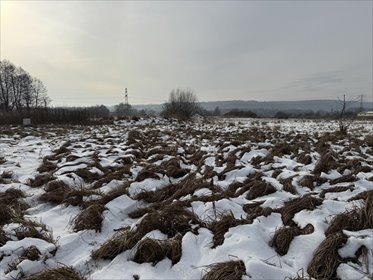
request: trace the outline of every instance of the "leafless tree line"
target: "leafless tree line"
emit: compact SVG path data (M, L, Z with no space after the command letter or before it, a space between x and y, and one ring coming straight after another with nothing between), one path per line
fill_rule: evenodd
M0 88L1 92L0 97L0 111L10 112L15 111L24 111L29 112L33 109L42 108L46 108L50 102L50 99L47 94L47 90L42 81L37 78L33 77L21 67L16 66L7 60L2 60L0 63Z

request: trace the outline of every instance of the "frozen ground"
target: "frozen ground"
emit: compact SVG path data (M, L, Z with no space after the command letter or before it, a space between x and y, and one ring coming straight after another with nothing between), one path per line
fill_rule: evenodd
M171 123L161 120L142 120L138 122L121 122L108 126L53 126L33 128L0 127L0 279L40 279L42 272L57 268L67 268L87 279L237 279L295 279L299 276L318 278L373 279L373 123L360 121L353 124L347 137L336 133L338 126L336 122L289 120L226 119L192 124ZM60 279L80 279L64 277Z

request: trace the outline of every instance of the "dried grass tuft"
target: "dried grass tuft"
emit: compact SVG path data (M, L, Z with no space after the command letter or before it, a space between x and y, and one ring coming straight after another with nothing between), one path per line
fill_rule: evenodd
M331 170L337 168L337 162L335 158L333 156L331 152L327 152L323 154L322 153L320 160L317 162L313 171L314 174L319 175L321 174L321 172L327 173Z
M225 213L220 216L217 220L214 220L206 224L206 227L210 230L211 230L214 235L213 240L213 244L212 248L214 248L218 246L223 244L224 240L224 236L227 231L232 227L235 227L239 225L247 224L248 222L247 220L237 219L234 216L232 212L228 212L230 213Z
M173 158L161 164L161 168L163 169L165 174L169 177L178 178L185 176L188 172L188 171L180 167L180 164L178 159L177 158Z
M253 199L270 194L274 193L278 190L275 187L270 184L266 182L257 180L250 183L251 186L248 193L247 192L246 198L250 200Z
M5 171L7 170L3 171L0 175L0 183L2 184L6 184L11 183L11 179L13 178L13 172L11 171Z
M317 279L331 279L336 277L336 271L342 260L337 251L347 242L347 236L339 232L328 235L326 239L322 242L316 250L312 259L308 266L307 271L309 275Z
M337 187L332 187L327 189L323 189L320 193L319 197L323 199L325 198L325 194L331 192L343 192L348 190L352 190L354 188L351 186L335 186Z
M7 204L0 202L0 225L3 225L11 222L13 216L12 213L13 212L12 210Z
M24 253L22 254L21 258L23 259L27 259L32 261L36 261L40 259L41 252L39 251L37 247L33 246L30 246L30 247L26 249Z
M99 174L95 173L89 171L89 168L82 168L74 171L74 173L80 177L85 181L83 182L91 183L98 180L101 176Z
M149 238L145 238L139 241L135 248L135 254L132 260L138 263L144 263L149 262L155 265L166 257L167 257L171 260L173 265L177 263L180 259L182 254L181 243L181 235L177 235L176 237L170 239L164 240L157 240Z
M0 227L0 247L1 247L6 244L7 241L9 240L6 235L2 227Z
M302 187L306 187L312 190L313 190L315 186L314 185L315 180L316 180L315 176L311 175L305 175L299 182L299 183Z
M41 239L54 244L56 243L53 237L53 234L49 231L48 230L46 225L40 222L39 222L28 220L21 219L17 218L15 221L20 223L21 225L17 228L14 230L16 236L18 240L21 240L25 238L36 238Z
M258 202L250 203L243 205L243 210L248 214L247 219L250 223L254 221L257 217L262 216L266 217L270 215L274 210L272 208L268 207L264 207L264 208L260 206L263 202L264 201L260 201Z
M103 195L101 199L97 202L103 205L107 204L109 202L118 197L127 194L128 196L128 189L129 185L128 183L124 183L114 188L107 193Z
M40 196L40 200L47 202L59 204L63 202L65 198L67 193L71 191L71 190L70 186L65 183L64 181L59 180L55 180L46 184L45 189L44 187L45 192Z
M344 213L341 213L335 216L331 222L329 227L325 233L328 237L328 235L340 232L343 230L357 231L365 229L369 229L373 228L373 191L367 197L364 203L361 207L356 207L353 209Z
M281 256L287 254L290 245L294 237L298 236L302 234L310 234L314 232L314 228L312 224L308 224L304 229L300 229L299 227L295 225L288 227L282 227L277 230L276 231L270 243L270 246L274 247L275 251Z
M171 202L189 194L192 195L196 190L204 188L211 188L216 191L219 189L215 188L208 182L204 179L196 179L194 174L192 174L176 184L172 184L160 189L153 191L144 191L139 193L135 198L137 200L143 200L146 202L151 203L158 202L171 203Z
M112 238L107 241L98 249L93 251L91 255L93 259L106 259L111 260L115 258L116 256L125 251L132 248L136 243L137 241L132 234L129 229L125 229L117 232Z
M159 230L170 237L174 237L179 233L182 235L189 231L193 231L194 232L193 228L193 224L200 224L198 217L193 213L187 210L183 207L182 203L173 203L169 205L165 205L162 209L152 212L145 216L137 226L136 230L136 234L140 239L147 233L153 230Z
M349 202L357 200L365 200L367 199L369 195L373 194L373 190L367 190L369 191L365 191L361 192L349 199L348 198L348 202ZM373 180L373 177L372 178Z
M38 167L37 171L41 173L53 171L57 168L57 164L53 163L55 162L50 161L46 158L44 158L42 164Z
M276 231L270 244L280 256L287 254L290 244L295 236L297 236L301 234L301 230L296 226L292 226L290 227L283 227L277 230Z
M52 280L50 279L57 280L88 280L77 272L71 267L65 266L67 267L63 267L51 269L32 275L28 277L24 278L24 280Z
M241 259L237 261L232 261L217 263L208 266L209 270L202 278L202 280L241 280L242 276L246 274L246 268L244 263Z
M307 165L312 163L312 158L308 153L304 152L300 153L297 157L297 161L302 164Z
M44 174L41 174L36 176L34 179L30 179L29 184L33 188L42 186L55 179L56 179L52 174L48 173Z
M297 194L297 192L295 188L292 183L293 177L289 177L291 178L281 179L279 181L283 186L283 190L290 193L295 194Z
M282 219L284 225L291 225L294 223L292 220L295 214L302 210L312 210L316 208L318 206L322 204L322 199L316 198L309 195L304 195L306 196L299 197L287 202L285 202L285 204L280 211L281 211Z
M75 232L83 230L95 230L96 232L100 232L101 230L101 225L103 220L102 213L102 212L107 209L102 205L97 203L94 203L85 209L78 215L74 218L72 222L73 224L73 229Z

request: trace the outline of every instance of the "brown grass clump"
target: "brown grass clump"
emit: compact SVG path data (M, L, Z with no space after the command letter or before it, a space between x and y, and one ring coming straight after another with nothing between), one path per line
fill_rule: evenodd
M147 214L153 211L157 211L156 210L153 206L147 206L149 207L144 207L138 208L134 210L129 213L128 212L128 217L133 219L137 219L140 218L146 214Z
M98 249L93 251L91 255L93 259L100 259L98 258L104 259L111 260L115 258L116 256L125 251L132 248L136 243L137 241L133 236L129 229L124 229L126 230L121 230L116 233L111 239L107 241Z
M276 143L272 148L271 155L281 157L286 154L290 155L292 152L291 145L288 144L290 143Z
M246 198L250 200L259 197L274 193L277 191L275 187L268 183L263 181L261 181L257 180L259 181L254 181L250 183L251 186L248 193L247 192Z
M160 166L152 165L148 165L145 167L137 174L136 181L140 182L146 179L151 178L158 179L161 177L156 173L162 173L163 170L162 170Z
M6 170L2 172L0 176L2 179L12 179L13 175L13 172L8 170Z
M97 203L94 203L85 209L77 216L73 219L73 229L75 232L83 230L89 230L91 229L97 231L95 232L100 232L101 230L101 225L103 220L102 213L102 212L107 209L102 205Z
M83 201L84 197L86 197L95 194L99 194L92 190L86 189L83 187L76 189L72 188L64 182L59 180L54 181L50 182L44 188L45 192L40 196L40 200L51 203L58 204L64 203L66 205L80 206L83 207L89 204Z
M28 220L20 219L18 217L16 222L22 223L19 227L15 229L15 234L18 240L21 240L25 238L36 238L44 240L50 243L56 244L55 243L55 241L51 232L49 232L45 224L39 222Z
M2 227L0 227L0 247L6 244L7 241L9 240L6 235Z
M304 195L306 196L299 197L287 202L285 202L285 204L280 211L281 211L282 219L284 225L291 225L294 223L292 220L295 214L302 210L312 210L316 208L318 206L322 204L322 199L316 198L309 195Z
M57 155L69 153L72 152L66 147L70 146L71 142L69 141L68 141L64 143L61 147L54 151L54 154Z
M303 269L302 269L298 271L295 277L290 277L288 276L283 279L285 280L313 280L312 277L306 275Z
M6 184L10 183L13 176L13 172L11 171L3 171L0 175L0 183L5 184Z
M169 177L178 178L185 176L188 172L187 170L181 168L180 165L179 160L175 158L174 158L160 164L162 169L163 169L165 174Z
M127 143L128 145L141 143L144 139L144 135L140 132L134 129L129 131L127 139Z
M0 193L0 201L8 205L13 205L18 204L18 199L20 198L24 198L25 196L24 192L18 189L13 188L9 188L4 192Z
M0 157L0 165L6 162L5 158L4 157Z
M250 203L243 205L243 210L248 214L247 219L251 224L257 217L262 216L266 217L270 215L274 210L273 209L268 207L264 207L264 208L260 206L263 202L264 201L260 201L258 202Z
M36 261L40 259L40 256L41 254L37 247L33 246L30 246L30 247L26 249L24 253L22 254L21 259L27 259L32 261Z
M21 198L25 197L24 193L20 190L12 188L11 188L3 192L0 193L0 225L3 225L13 221L12 220L18 217L22 216L22 212L28 207L27 204L22 201L18 199Z
M136 196L135 200L143 200L148 203L161 202L167 202L171 203L173 200L178 199L189 194L193 194L197 189L207 188L212 189L217 191L218 189L215 187L211 186L211 184L204 179L196 179L194 174L192 174L176 184L172 184L160 189L153 191L145 191L141 192Z
M122 180L125 173L126 174L130 174L130 168L129 166L125 166L120 169L116 171L112 172L109 172L106 174L101 178L95 182L94 183L92 186L93 189L97 189L102 187L104 183L105 184L110 182L113 180Z
M224 193L226 196L227 197L235 197L236 195L237 190L244 187L245 185L244 183L238 182L232 182L228 187L224 192ZM244 192L248 190L250 188L246 188Z
M295 188L292 183L293 177L289 177L291 178L281 179L279 181L283 186L283 190L290 193L295 194L297 194L297 192Z
M270 246L274 247L275 251L281 256L287 254L289 247L291 243L294 238L295 237L302 234L309 234L313 232L314 231L314 227L310 224L308 224L303 230L298 227L299 226L282 227L276 231L270 243Z
M353 197L349 199L348 198L348 202L354 201L357 200L365 200L367 199L369 195L373 194L373 190L367 190L369 191L364 191L359 193Z
M3 225L11 222L13 216L12 214L12 210L9 206L4 203L0 202L0 225Z
M39 187L46 184L51 181L55 179L55 178L52 174L48 173L44 174L38 175L33 179L30 179L30 183L29 181L30 186L34 188L35 187Z
M331 180L330 183L332 185L340 183L351 182L352 182L356 181L356 177L352 175L345 175L347 176L342 176L342 177Z
M44 158L42 164L38 167L37 171L41 173L48 172L55 170L57 168L57 164L54 163L50 161L46 158Z
M67 193L71 191L71 187L67 185L64 181L59 180L55 180L46 184L45 189L44 187L45 192L40 196L40 200L44 201L45 202L55 203L59 204L63 202L67 194Z
M337 168L337 164L336 160L333 156L331 152L327 152L324 154L322 154L320 159L315 166L315 167L313 171L314 174L319 175L323 172L326 173L331 170Z
M173 237L179 233L182 235L189 231L193 231L192 228L192 224L200 224L199 219L195 215L195 214L187 210L183 207L182 203L172 203L174 204L167 205L160 209L156 211L152 212L145 216L137 226L136 230L136 234L141 238L147 233L153 230L159 229L163 233L168 235L168 237Z
M127 194L128 196L128 189L129 185L128 183L124 183L124 184L118 186L114 188L107 193L102 196L102 198L97 202L103 205L107 204L109 202L118 197Z
M50 279L57 280L88 280L77 272L71 267L66 266L64 267L56 268L47 270L30 276L23 279L26 280L52 280Z
M290 227L283 227L277 230L276 231L270 244L280 256L286 255L290 245L290 244L295 236L297 236L301 234L301 230L296 226L292 226Z
M157 240L149 238L145 238L138 242L135 249L135 254L132 260L138 263L144 263L149 262L155 265L160 261L167 257L171 260L173 265L177 263L180 259L182 254L181 241L181 235L178 235L173 238L165 240Z
M337 187L333 187L326 189L324 189L321 191L319 196L324 199L325 198L325 194L331 192L343 192L349 190L353 191L353 187L351 186L335 186Z
M206 225L206 227L210 230L211 230L214 235L212 248L214 248L218 246L223 244L224 240L224 236L227 231L232 227L235 227L239 225L247 224L248 222L247 220L243 220L237 219L234 216L232 212L229 212L224 214L220 216L218 220L214 220Z
M244 263L241 259L237 261L232 261L217 263L208 266L209 270L202 278L202 280L241 280L242 276L246 274L246 268Z
M305 165L311 164L312 163L312 159L310 155L308 153L304 152L300 153L297 157L297 162L301 163Z
M308 266L307 271L309 275L317 279L331 279L336 277L336 271L342 260L337 251L347 242L347 236L339 232L339 233L330 234L319 246L316 250L312 259Z
M306 187L312 190L313 190L315 186L314 185L315 180L316 180L315 176L311 175L305 175L299 182L299 183L302 187Z
M358 231L364 229L373 229L373 192L367 196L364 204L360 207L356 207L349 211L336 215L330 223L330 225L328 229L325 233L327 236L335 233L340 232L343 230Z
M85 181L83 182L91 183L98 180L100 177L100 175L96 173L91 172L90 173L89 168L82 168L74 171L74 173L80 177Z

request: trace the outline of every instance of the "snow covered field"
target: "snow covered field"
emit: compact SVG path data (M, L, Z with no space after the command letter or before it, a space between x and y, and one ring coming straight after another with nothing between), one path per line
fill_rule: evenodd
M231 119L191 124L172 123L158 119L135 122L118 122L113 125L96 126L0 127L0 279L149 279L304 279L312 278L373 279L373 122L358 121L353 124L347 136L337 134L338 125L334 122L320 121L248 119Z

